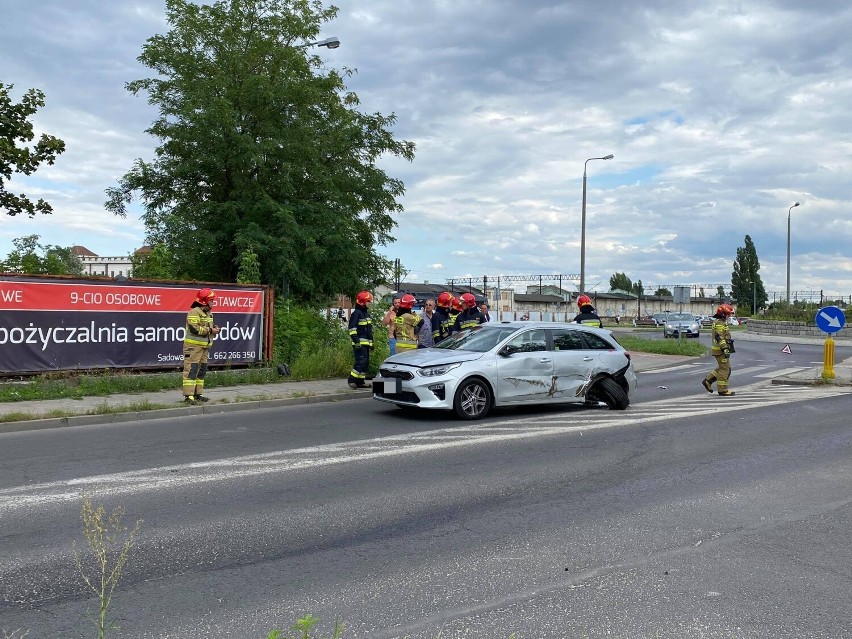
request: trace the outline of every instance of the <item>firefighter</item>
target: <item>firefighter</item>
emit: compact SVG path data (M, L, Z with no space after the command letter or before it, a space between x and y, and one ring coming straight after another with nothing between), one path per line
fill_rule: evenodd
M198 291L196 299L192 304L187 316L185 334L183 354L184 358L182 387L185 403L193 405L208 401L207 397L203 396L204 380L208 366L207 362L213 339L220 331L219 327L214 324L211 308L212 301L215 297L215 292L208 288L204 288Z
M366 381L369 364L370 352L373 346L373 330L371 318L367 307L373 300L372 294L367 291L360 291L356 297L356 304L348 322L348 331L352 341L354 361L348 380L349 388L366 388L370 386Z
M453 329L453 332L467 330L485 322L484 318L477 305L474 295L470 293L465 293L461 295L461 300L464 310L456 317Z
M454 297L452 300L450 309L449 310L449 320L450 318L449 333L452 334L455 330L455 322L460 313L464 310L464 306L462 302L460 297Z
M717 367L702 380L702 384L708 392L713 393L712 383L717 383L717 395L722 396L732 396L736 394L728 389L728 381L731 373L730 356L734 351L733 342L728 326L728 317L734 314L734 308L728 304L722 304L717 309L713 317L711 342L712 346L711 352L717 362Z
M396 349L397 353L417 349L419 331L423 323L423 319L419 316L413 313L413 307L416 302L415 296L408 294L404 294L400 301L399 308L394 319L394 323L396 339Z
M586 295L584 294L579 296L577 302L580 312L580 313L576 315L573 321L580 324L599 328L603 328L603 324L601 319L595 312L591 299Z
M454 320L450 316L450 310L454 297L448 292L443 292L438 295L436 303L437 307L433 315L432 325L433 327L433 340L436 345L449 336Z

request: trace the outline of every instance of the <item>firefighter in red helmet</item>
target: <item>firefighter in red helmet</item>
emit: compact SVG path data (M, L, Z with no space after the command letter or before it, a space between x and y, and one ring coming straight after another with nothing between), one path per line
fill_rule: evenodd
M415 296L410 294L404 294L400 300L399 309L394 319L394 323L396 339L396 351L399 353L410 350L417 349L418 339L420 329L424 321L421 317L413 312L413 308L416 302Z
M432 323L433 327L433 340L436 345L448 337L451 332L452 326L454 319L451 320L450 311L454 298L449 292L443 292L437 296L436 305L437 307L435 311Z
M476 300L474 295L468 292L461 295L461 300L464 310L456 317L453 329L453 332L467 330L485 322L485 319L477 306Z
M350 317L348 325L348 331L352 342L354 361L348 380L348 385L352 388L364 388L368 387L366 380L369 364L369 357L373 344L373 331L371 318L367 307L373 300L372 294L367 291L362 291L357 294L355 307Z
M577 302L580 312L575 317L573 321L580 324L599 328L603 328L603 324L601 319L596 313L592 304L592 301L588 295L583 294L578 297Z
M717 362L717 367L702 380L702 384L708 392L713 393L712 383L717 383L717 395L722 396L732 396L736 394L729 390L728 383L731 373L730 356L734 351L733 341L728 326L728 317L734 314L734 308L728 304L721 304L717 309L713 317L711 342L712 346L711 352Z
M186 322L183 355L184 356L182 389L185 403L194 405L200 402L206 402L207 398L203 394L205 377L207 372L209 352L212 346L213 339L220 331L219 327L214 324L211 308L212 302L215 298L215 292L208 288L199 290L187 316Z

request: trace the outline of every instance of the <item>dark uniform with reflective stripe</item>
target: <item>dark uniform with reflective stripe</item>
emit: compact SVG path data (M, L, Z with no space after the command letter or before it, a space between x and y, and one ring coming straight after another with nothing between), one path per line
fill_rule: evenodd
M602 319L592 310L584 310L574 317L574 322L587 326L591 326L599 328L603 328ZM585 306L584 309L592 309L592 307Z
M451 332L453 321L450 316L448 309L441 307L437 307L434 312L432 320L433 334L433 340L436 345L448 337Z
M348 382L351 386L364 387L369 365L369 356L373 343L373 333L371 317L365 306L361 305L356 305L349 320L348 331L353 344L354 364L349 376Z
M480 310L476 307L464 309L456 318L453 329L453 332L467 330L485 322L485 319Z

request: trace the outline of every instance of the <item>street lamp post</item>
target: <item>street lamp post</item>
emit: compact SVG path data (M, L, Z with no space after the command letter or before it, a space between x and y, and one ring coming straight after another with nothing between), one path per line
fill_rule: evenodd
M587 159L584 164L584 171L582 185L582 202L581 225L581 245L580 268L580 273L579 294L585 293L585 241L586 219L586 202L587 180L587 165L590 160L608 160L613 159L614 155L610 154L602 157L596 157Z
M786 289L787 303L791 304L790 291L790 254L791 256L790 248L791 226L791 209L801 205L798 201L788 208L787 231L787 247L786 280Z

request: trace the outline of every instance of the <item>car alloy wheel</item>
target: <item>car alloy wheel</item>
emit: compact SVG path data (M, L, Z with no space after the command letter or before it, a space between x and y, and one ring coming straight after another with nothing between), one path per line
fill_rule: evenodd
M491 394L490 390L485 382L479 379L473 379L465 380L459 387L456 392L454 402L454 411L456 415L462 419L471 420L479 419L485 416L490 411L492 402Z

